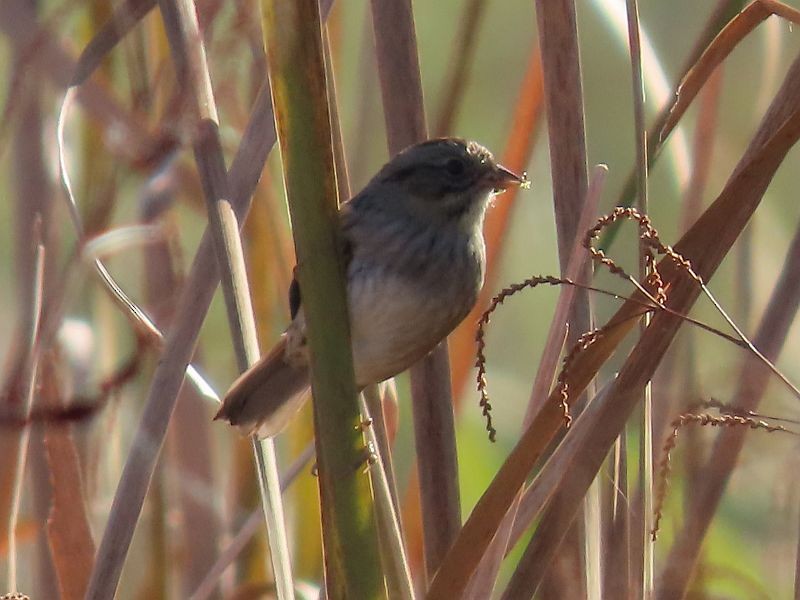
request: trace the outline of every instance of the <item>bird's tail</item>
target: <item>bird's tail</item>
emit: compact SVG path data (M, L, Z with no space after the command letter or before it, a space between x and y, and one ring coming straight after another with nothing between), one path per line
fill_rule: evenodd
M309 366L292 364L286 358L287 337L285 333L268 354L236 380L226 395L215 418L226 420L246 434L256 433L261 437L270 437L278 434L287 424L302 406L306 399L309 386Z

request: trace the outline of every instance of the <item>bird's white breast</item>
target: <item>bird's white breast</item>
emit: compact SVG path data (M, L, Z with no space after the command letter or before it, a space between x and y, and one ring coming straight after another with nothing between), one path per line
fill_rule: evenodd
M383 272L373 277L358 277L350 282L349 293L352 342L356 380L359 385L381 381L406 369L426 354L461 321L471 306L470 299L461 294L457 298L446 285L433 290L422 282Z

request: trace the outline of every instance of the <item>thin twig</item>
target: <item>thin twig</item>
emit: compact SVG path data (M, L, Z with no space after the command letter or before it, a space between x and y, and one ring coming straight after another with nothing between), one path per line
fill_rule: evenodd
M242 551L257 532L263 520L263 510L259 507L251 512L242 526L224 550L220 554L203 579L188 599L193 600L205 600L213 594L219 580L227 569ZM281 493L285 492L312 460L314 453L314 444L310 442L290 465L280 479L280 487Z
M28 416L33 405L39 355L39 327L41 319L45 251L38 231L33 235L35 242L34 265L31 282L32 318L26 340L27 346L27 357L24 372L24 398L23 413ZM17 591L17 562L16 531L20 506L22 489L30 435L30 428L26 427L19 438L17 446L16 462L11 505L8 518L8 588Z

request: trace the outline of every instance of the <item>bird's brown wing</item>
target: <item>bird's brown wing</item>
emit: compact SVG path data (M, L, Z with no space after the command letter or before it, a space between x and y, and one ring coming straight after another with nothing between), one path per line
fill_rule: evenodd
M308 362L305 357L305 327L301 309L302 302L300 288L297 278L293 277L289 290L289 301L292 323L269 353L236 380L227 393L215 418L225 420L238 427L246 434L257 433L261 436L273 436L280 432L300 408L305 400L310 383ZM353 255L351 242L346 232L345 224L350 217L350 212L345 204L340 212L342 220L342 249L347 266Z

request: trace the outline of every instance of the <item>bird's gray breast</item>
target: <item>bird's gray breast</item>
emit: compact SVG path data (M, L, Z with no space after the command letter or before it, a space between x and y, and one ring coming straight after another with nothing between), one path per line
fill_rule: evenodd
M357 382L361 385L381 381L406 369L426 354L461 322L473 306L483 281L485 251L481 234L468 235L455 229L447 230L440 227L417 227L395 220L381 228L372 223L367 231L350 230L349 237L353 246L353 255L348 267L348 288L354 361Z

